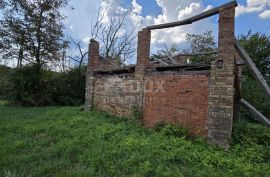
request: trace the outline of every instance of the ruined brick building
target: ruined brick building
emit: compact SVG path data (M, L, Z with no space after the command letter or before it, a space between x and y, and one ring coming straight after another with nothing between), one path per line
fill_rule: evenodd
M233 118L236 117L238 108L236 101L240 96L239 85L238 60L239 58L235 48L235 37L234 33L235 25L235 8L237 5L236 0L224 5L205 12L201 14L182 21L166 24L147 27L138 33L137 65L119 69L102 69L101 65L105 63L100 60L99 49L99 44L96 40L91 40L89 46L89 61L87 74L85 110L89 110L93 107L110 112L117 115L130 116L135 109L141 112L142 123L147 127L154 127L157 123L164 122L178 124L189 129L194 134L207 138L208 142L219 145L223 147L228 147L233 125ZM164 66L150 64L150 55L151 33L152 30L189 24L219 13L218 48L218 58L210 65L193 65L187 64Z

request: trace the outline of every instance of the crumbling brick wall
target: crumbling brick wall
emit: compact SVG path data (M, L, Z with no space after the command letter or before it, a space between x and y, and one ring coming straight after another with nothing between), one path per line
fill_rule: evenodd
M140 99L139 96L139 87L140 83L139 80L135 78L134 74L113 74L109 75L101 75L97 76L97 78L95 82L94 97L94 106L99 109L104 110L117 115L126 116L132 116L132 110L139 106L138 105Z
M235 4L230 4L219 10L220 14L219 19L219 49L217 58L208 69L191 70L186 66L182 67L180 66L172 69L164 67L159 69L153 65L149 64L151 36L151 30L144 29L138 33L137 65L132 69L112 70L108 72L100 71L99 61L99 45L97 41L91 40L89 46L89 58L87 76L85 109L89 110L94 106L99 109L104 110L119 115L127 116L131 117L134 107L141 113L141 118L144 125L148 127L154 127L157 123L164 122L178 124L189 129L194 134L207 138L208 142L219 145L225 148L229 147L229 142L232 130L233 117L235 114L235 74L236 66L234 44L234 24Z

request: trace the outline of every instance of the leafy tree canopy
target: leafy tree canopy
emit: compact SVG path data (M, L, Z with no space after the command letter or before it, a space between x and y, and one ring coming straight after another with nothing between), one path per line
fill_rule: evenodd
M264 77L269 83L270 81L270 37L265 34L259 33L252 33L250 30L247 35L240 35L239 38L240 41L242 46L246 49L248 53ZM250 72L245 68L244 73L244 75L248 77L252 77Z
M4 59L14 60L14 58L18 60L18 67L24 61L38 65L40 68L49 63L52 63L61 58L61 49L67 45L63 40L63 32L64 26L62 22L65 17L61 14L60 9L67 6L69 0L5 0L6 5L3 11L4 17L0 22L1 26L0 33L0 43L1 49L0 51Z

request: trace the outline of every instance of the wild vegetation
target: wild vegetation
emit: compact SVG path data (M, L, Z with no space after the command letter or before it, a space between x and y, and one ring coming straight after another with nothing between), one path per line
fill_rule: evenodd
M0 77L0 84L0 98L4 99L9 100L10 104L24 106L46 106L50 105L75 106L81 105L84 103L85 91L85 77L86 67L70 69L69 71L65 72L55 72L48 70L41 70L39 75L34 74L36 71L36 65L31 66L25 66L21 68L11 68L0 66Z
M2 16L0 20L0 63L15 64L17 69L4 66L0 66L0 98L9 100L11 104L26 106L68 105L76 105L83 104L84 100L86 61L88 50L83 48L81 41L77 41L71 37L71 41L67 41L64 31L65 28L64 23L65 18L62 9L69 7L69 0L46 0L42 1L36 0L0 0L0 8ZM135 52L135 43L136 37L135 26L131 31L127 30L125 35L120 36L127 23L126 14L120 15L116 12L110 16L106 25L103 21L105 9L100 9L98 16L96 20L91 27L91 36L100 42L101 46L101 56L107 60L112 60L115 66L126 64L128 58L133 56Z
M131 120L112 116L106 113L95 111L88 113L82 112L79 107L63 107L33 108L11 107L3 106L4 102L2 102L0 108L0 130L1 134L0 141L0 176L20 176L24 177L33 176L114 176L228 176L270 176L270 130L262 125L245 122L237 123L234 128L234 135L232 141L232 147L228 152L206 144L202 139L193 137L187 134L186 131L178 127L166 125L156 127L156 131L143 128L136 120Z
M167 176L270 176L270 130L254 121L251 115L243 110L240 118L234 124L230 150L225 151L207 144L203 139L197 138L188 134L187 130L171 125L157 125L154 130L142 128L138 119L140 112L134 107L134 120L112 116L106 113L95 111L88 113L80 111L81 107L28 107L32 106L78 106L84 104L85 76L86 70L85 61L88 51L82 49L81 42L73 39L70 43L64 39L63 15L60 9L68 6L68 0L0 0L0 9L4 15L0 22L0 60L18 64L16 68L10 68L6 66L0 66L0 99L5 101L0 101L0 176L9 177L18 176L22 177L33 176ZM117 35L122 29L126 20L125 16L112 16L106 25L102 24L102 11L91 29L92 37L99 41L101 45L101 55L121 65L126 63L127 58L134 55L136 35L133 28L121 38ZM254 61L268 83L270 83L270 37L264 34L251 32L246 35L240 35L239 39ZM265 96L249 71L244 66L242 84L244 97L266 115L270 118L270 102ZM216 50L213 36L211 32L207 32L202 35L189 34L187 38L191 52L211 52ZM156 57L180 52L176 45L159 53ZM208 57L194 57L191 62L209 63L212 59ZM66 63L70 59L79 66L69 68ZM68 45L73 45L75 52L70 55Z
M264 35L266 34L256 33L252 33L251 31L246 35L241 35L240 34L239 39L244 48L246 49L256 65L262 74L264 78L268 83L269 86L270 84L270 36ZM257 82L255 80L249 69L245 66L243 68L243 76L241 82L242 82L243 96L251 103L263 113L268 117L270 117L270 101L268 97L263 93L261 88ZM248 118L253 117L245 113L245 117Z

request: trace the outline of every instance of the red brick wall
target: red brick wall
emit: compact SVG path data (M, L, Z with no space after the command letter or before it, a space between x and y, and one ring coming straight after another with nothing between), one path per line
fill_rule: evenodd
M171 74L170 75L166 74L167 75L154 75L146 76L146 90L144 96L144 100L143 121L146 127L154 127L158 122L163 122L179 124L184 127L188 128L193 134L198 135L205 137L207 136L207 132L208 102L208 90L209 78L208 74L183 75L179 74L175 75Z

